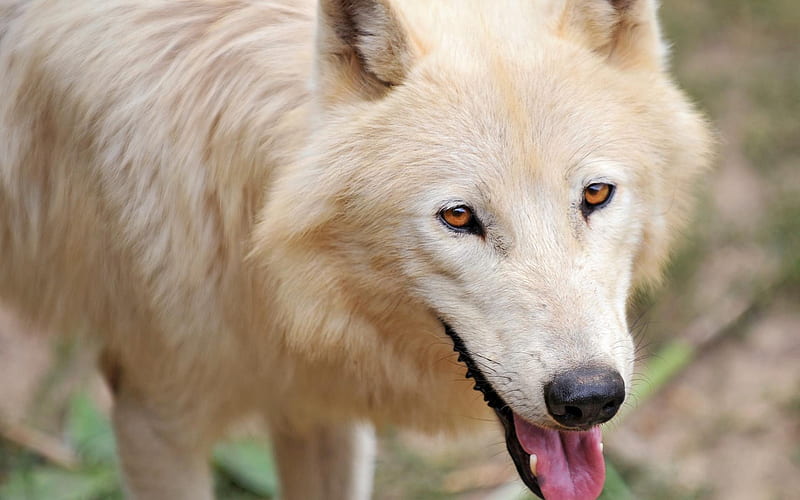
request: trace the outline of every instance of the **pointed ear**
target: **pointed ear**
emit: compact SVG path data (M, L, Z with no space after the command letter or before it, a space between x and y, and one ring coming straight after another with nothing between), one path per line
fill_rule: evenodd
M560 25L562 34L587 46L592 50L608 58L609 63L625 69L663 70L667 51L661 35L657 17L657 0L566 0Z
M417 57L417 51L400 17L386 0L320 0L318 12L317 57L317 80L323 92L341 92L367 94L366 97L377 97L386 92L387 88L402 83Z

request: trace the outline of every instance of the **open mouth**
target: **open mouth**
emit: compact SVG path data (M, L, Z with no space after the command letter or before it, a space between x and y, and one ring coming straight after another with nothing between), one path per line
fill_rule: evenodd
M495 391L466 347L460 336L443 321L446 334L452 339L459 360L467 366L466 376L475 380L474 389L481 392L485 401L495 412L504 428L507 449L524 484L536 495L546 500L595 500L601 493L605 479L605 464L602 453L601 434L598 426L586 431L552 429L534 425L519 417Z

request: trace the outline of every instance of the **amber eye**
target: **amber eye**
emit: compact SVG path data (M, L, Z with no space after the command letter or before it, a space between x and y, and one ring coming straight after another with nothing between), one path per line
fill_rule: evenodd
M606 183L593 183L586 187L584 191L584 201L587 207L594 209L606 203L610 198L614 190L614 186Z
M481 234L482 230L480 225L470 207L463 205L453 207L444 209L439 214L440 219L449 227L458 231L476 234Z
M459 206L447 209L442 212L442 217L447 224L455 228L465 228L471 223L473 216L471 209L465 206Z

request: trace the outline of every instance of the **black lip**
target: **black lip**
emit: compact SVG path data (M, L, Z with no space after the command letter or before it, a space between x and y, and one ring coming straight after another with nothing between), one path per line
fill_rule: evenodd
M544 498L537 479L530 470L530 456L522 447L516 433L512 410L492 387L469 352L460 336L446 323L442 321L446 334L452 339L454 346L454 351L458 353L458 360L467 366L466 377L475 379L474 389L482 393L487 405L493 409L504 428L507 449L524 484L535 494L541 498Z

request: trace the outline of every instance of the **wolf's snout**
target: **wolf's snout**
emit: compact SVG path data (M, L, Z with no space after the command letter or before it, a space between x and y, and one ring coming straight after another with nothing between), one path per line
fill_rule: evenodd
M584 367L557 375L544 389L544 395L549 414L560 424L567 427L585 428L608 421L616 414L625 398L625 384L620 374L615 370L604 367Z

